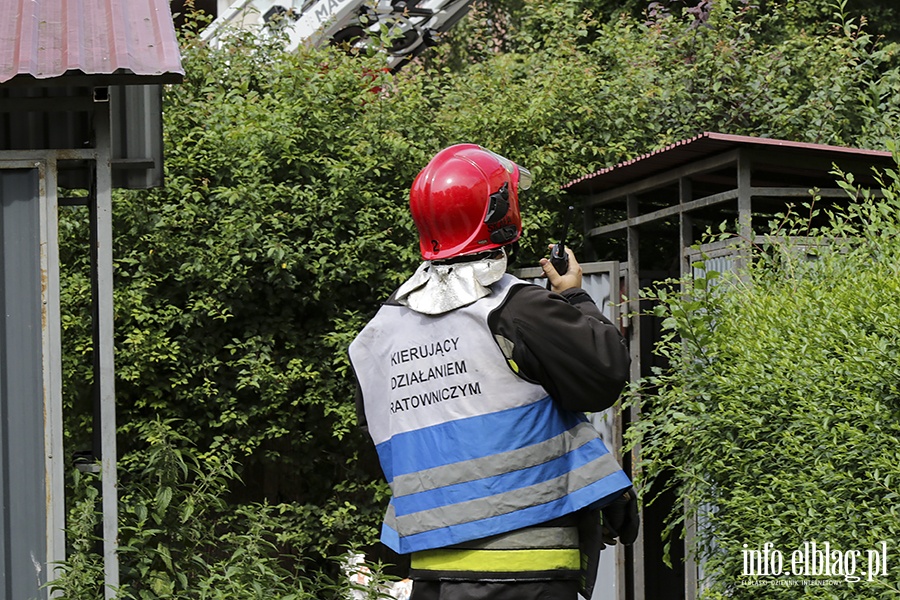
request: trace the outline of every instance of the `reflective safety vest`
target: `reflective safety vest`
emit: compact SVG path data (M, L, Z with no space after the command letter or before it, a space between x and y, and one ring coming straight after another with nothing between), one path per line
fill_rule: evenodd
M513 532L444 548L414 552L410 561L410 575L413 579L434 580L508 580L581 579L582 562L578 529L574 524L570 526L545 526L524 528Z
M360 385L367 424L393 495L382 528L382 541L399 554L448 547L537 525L616 498L632 484L583 414L562 409L541 386L526 381L513 372L489 328L488 315L502 305L513 286L527 284L507 274L491 288L493 293L470 305L436 316L423 315L400 305L385 304L350 346L350 357ZM559 563L571 566L571 553Z

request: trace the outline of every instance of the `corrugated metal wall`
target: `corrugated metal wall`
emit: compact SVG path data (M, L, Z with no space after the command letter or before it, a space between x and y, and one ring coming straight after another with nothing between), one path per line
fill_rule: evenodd
M0 546L0 597L12 600L46 597L46 591L39 589L47 580L47 516L44 455L44 397L42 363L42 289L40 253L39 173L36 169L0 169L0 468L0 540L4 541Z
M108 97L111 113L113 186L120 188L139 189L162 186L163 182L162 118L161 114L162 90L160 85L125 85L97 88L73 86L0 87L0 150L80 149L94 147L92 118L95 112L95 100ZM59 184L65 188L87 188L91 176L82 163L62 161L59 165Z
M0 150L55 149L86 148L91 145L90 113L92 109L92 88L80 87L0 87L0 141Z

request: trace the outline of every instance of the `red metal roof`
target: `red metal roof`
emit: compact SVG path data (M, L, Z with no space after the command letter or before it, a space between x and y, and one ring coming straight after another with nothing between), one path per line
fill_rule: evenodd
M893 164L892 153L884 151L868 150L766 138L705 132L692 138L680 141L660 149L568 182L562 188L575 193L596 193L699 160L703 158L739 147L783 148L792 150L798 154L814 154L824 156L864 159L870 160L873 164L886 165Z
M116 79L115 83L160 83L181 81L184 73L168 0L1 0L0 5L0 84L13 80L41 80L74 75L98 76L102 79Z

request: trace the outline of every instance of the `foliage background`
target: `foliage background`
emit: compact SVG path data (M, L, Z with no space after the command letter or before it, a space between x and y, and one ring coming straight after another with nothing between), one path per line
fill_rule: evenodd
M335 591L318 575L337 576L334 557L349 547L374 544L387 494L370 444L355 426L354 389L345 350L353 336L417 263L416 240L406 207L408 186L419 169L443 146L462 141L478 142L530 168L537 180L524 201L525 225L519 264L532 265L553 236L566 181L707 130L861 147L884 147L900 121L898 50L890 20L864 23L861 14L894 15L893 3L764 2L734 0L694 3L509 0L474 4L469 16L448 34L449 42L394 73L384 71L382 55L325 48L282 53L276 38L264 43L238 32L220 49L198 42L195 24L182 31L186 82L165 89L166 188L146 191L118 191L114 200L116 348L124 598L326 597ZM90 446L91 349L86 217L74 208L61 218L67 448ZM70 598L94 597L98 568L85 515L96 509L93 482L80 478L72 483L72 557L59 584Z

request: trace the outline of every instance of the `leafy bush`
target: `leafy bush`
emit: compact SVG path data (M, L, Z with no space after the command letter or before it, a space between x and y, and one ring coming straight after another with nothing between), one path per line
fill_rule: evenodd
M122 459L120 487L126 491L120 498L120 585L116 597L125 600L146 600L168 598L205 600L264 599L295 600L345 600L352 586L337 569L328 574L312 562L304 563L293 534L294 523L284 516L297 508L289 505L258 504L231 506L225 499L236 478L232 463L208 457L201 459L188 439L178 431L178 424L156 420L135 428L136 448ZM52 588L71 600L102 597L103 567L97 534L101 518L98 475L83 475L75 471L75 502L70 514L72 548ZM378 584L386 580L378 565L364 565L373 575L367 590L375 599Z
M673 293L670 285L649 291L667 333L657 349L670 363L630 393L642 399L642 419L628 432L632 442L642 445L642 487L657 483L675 487L679 500L669 522L670 542L680 535L686 517L700 523L693 551L707 575L705 598L890 598L900 593L900 580L893 566L869 579L863 557L856 572L862 581L837 587L749 587L745 549L761 550L767 542L784 551L787 571L790 552L812 541L843 551L881 549L884 541L892 554L900 537L900 449L895 442L900 432L900 226L900 179L896 171L887 171L882 198L852 186L852 177L841 181L854 201L832 215L832 224L821 231L807 231L795 216L787 215L774 236L804 234L801 245L786 243L760 247L755 260L736 275L710 273L683 282L687 293Z

